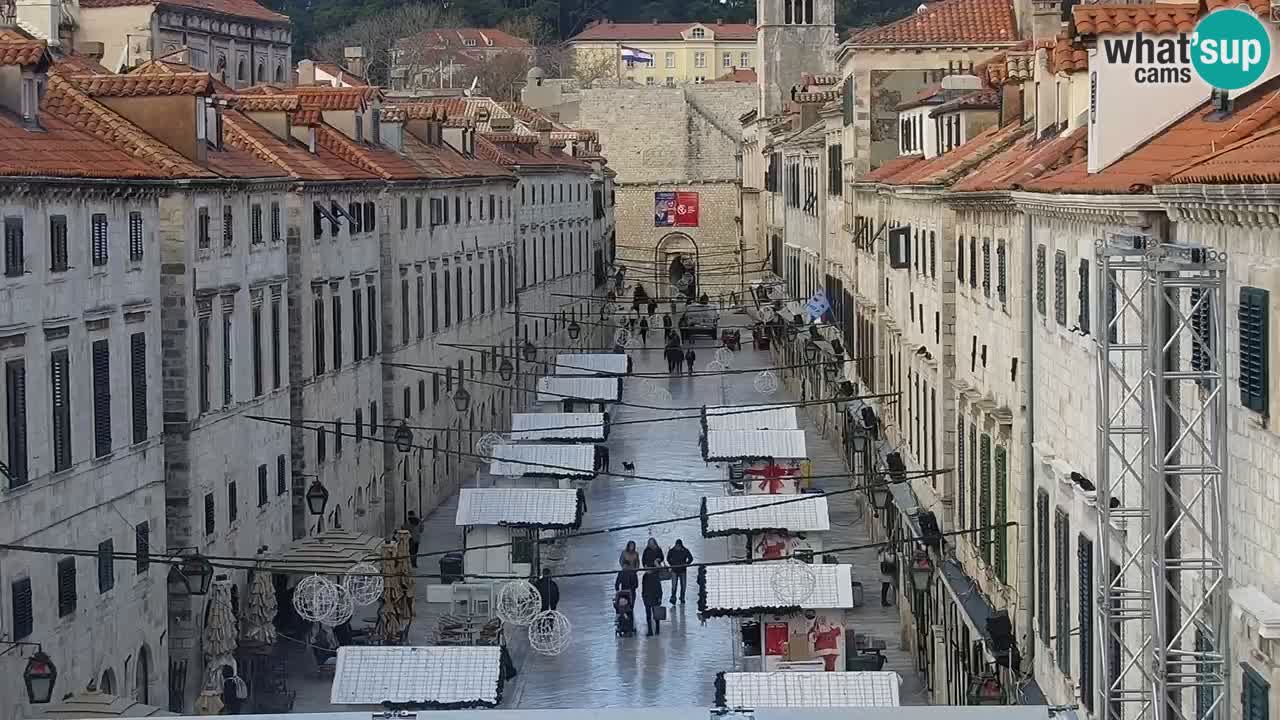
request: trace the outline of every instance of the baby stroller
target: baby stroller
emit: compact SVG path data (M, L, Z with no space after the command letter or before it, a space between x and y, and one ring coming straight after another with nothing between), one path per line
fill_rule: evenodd
M615 597L613 605L616 614L615 633L617 637L633 637L636 633L632 595L626 591L619 591Z

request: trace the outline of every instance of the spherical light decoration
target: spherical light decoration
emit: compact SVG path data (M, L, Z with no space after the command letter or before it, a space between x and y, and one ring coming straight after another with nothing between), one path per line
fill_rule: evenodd
M354 565L348 570L343 580L343 586L350 595L352 602L360 606L371 605L381 599L384 587L384 581L379 569L372 563L363 562Z
M812 595L816 587L816 576L811 565L795 558L776 562L776 568L770 577L770 584L781 606L799 606L806 602Z
M731 367L734 359L734 352L727 347L721 345L715 352L715 360L722 364L726 369Z
M476 454L488 458L492 457L494 451L498 445L504 444L505 441L501 435L496 433L485 433L479 439L476 444Z
M505 622L519 626L528 625L540 613L542 606L542 597L537 588L529 582L522 580L517 580L504 583L500 587L496 601L496 614Z
M551 656L559 655L567 648L570 642L572 629L569 619L563 614L554 610L540 612L529 621L528 636L530 647L539 654Z
M337 601L332 611L321 619L321 623L330 627L335 627L343 624L350 620L354 613L355 605L350 592L344 587L340 585L335 585L337 592Z
M773 395L779 390L779 382L776 374L768 370L764 370L757 374L753 382L756 391L764 395Z
M620 327L615 331L614 340L615 345L626 347L631 340L631 333L626 327Z
M299 582L294 591L293 604L295 610L301 618L309 622L318 622L329 616L333 612L339 601L339 586L322 576L318 575L312 575Z
M717 360L708 363L705 367L705 371L709 373L719 373L727 369L724 364Z

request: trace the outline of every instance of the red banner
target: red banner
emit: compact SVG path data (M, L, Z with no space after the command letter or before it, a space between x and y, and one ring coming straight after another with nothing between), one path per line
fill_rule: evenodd
M699 227L699 196L697 192L677 192L675 200L675 227Z

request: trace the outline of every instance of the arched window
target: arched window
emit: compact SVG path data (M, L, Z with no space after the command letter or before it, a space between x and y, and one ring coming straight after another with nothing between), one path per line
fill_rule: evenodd
M145 644L140 647L135 673L135 685L134 698L138 703L149 704L149 687L151 668L151 661L149 648Z
M108 668L103 672L99 686L99 691L104 694L115 695L115 675L113 669Z
M804 23L811 24L814 22L813 17L813 13L814 5L813 0L804 0L805 8L805 14Z
M260 83L265 81L265 66L261 63L259 63L256 68L255 79L254 78L255 83Z
M245 82L248 80L247 69L247 64L243 58L238 61L236 78L238 82Z
M274 83L280 84L284 83L284 69L282 64L277 64L274 75Z
M225 56L219 56L216 63L214 75L220 80L225 81L226 79L225 73L226 71L226 60Z

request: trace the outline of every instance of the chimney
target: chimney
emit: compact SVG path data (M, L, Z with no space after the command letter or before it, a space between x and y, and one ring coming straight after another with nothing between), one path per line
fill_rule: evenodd
M314 85L316 81L316 72L314 60L306 59L298 61L297 68L298 77L297 82L298 85Z
M104 44L101 42L82 42L76 47L76 52L97 62L101 62L105 54Z
M347 69L356 76L365 77L365 60L366 56L365 49L359 46L353 46L344 48L344 56Z
M18 26L33 35L36 39L45 40L49 45L57 47L61 42L59 31L62 12L62 0L15 0L15 16Z

